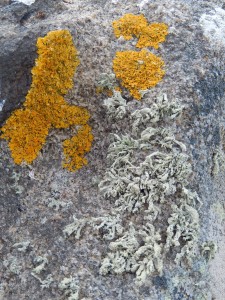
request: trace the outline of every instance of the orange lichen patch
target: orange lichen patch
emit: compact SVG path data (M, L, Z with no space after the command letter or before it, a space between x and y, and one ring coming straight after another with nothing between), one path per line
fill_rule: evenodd
M50 126L43 116L34 111L28 109L22 110L22 109L14 112L12 116L8 119L5 125L2 129L2 134L1 138L9 140L9 147L11 151L13 160L16 164L20 164L24 161L30 163L37 157L38 153L42 147L46 140Z
M145 28L145 29L143 32L140 36L138 41L136 45L136 47L140 48L147 47L153 47L156 49L160 48L159 47L159 43L161 43L165 41L166 36L168 33L168 27L166 24L162 23L154 23Z
M63 95L67 93L68 89L72 88L73 84L73 79L74 73L76 69L79 64L79 60L77 55L77 51L73 43L72 37L68 30L60 30L49 32L44 38L38 38L37 43L38 50L37 52L39 56L35 66L32 70L33 77L32 86L38 87L39 86L51 92L53 90L57 91L58 93Z
M142 15L125 14L124 16L117 20L113 22L114 33L117 38L121 36L123 36L125 40L129 40L133 38L133 36L139 37L148 25L147 19Z
M38 57L35 62L35 66L32 70L32 81L31 88L28 93L24 104L24 108L16 110L9 118L1 129L3 133L0 137L9 141L9 145L15 163L19 164L23 161L30 163L36 158L46 139L50 128L68 128L75 125L85 125L91 116L85 108L69 105L63 97L73 85L73 76L79 63L77 55L77 51L73 43L71 34L66 30L50 31L45 37L37 39Z
M168 33L168 26L163 23L154 23L149 25L146 18L142 15L126 14L118 20L114 21L113 26L115 35L118 39L121 35L127 40L129 40L135 36L138 38L138 43L137 41L136 47L140 48L147 47L153 47L158 49L160 43L164 42L165 38Z
M85 153L89 152L90 151L93 139L93 136L91 132L91 128L90 126L86 124L79 129L77 135L73 137L70 139L68 139L63 142L64 154L65 159L63 163L63 167L64 167L71 171L75 171L81 168L85 165L87 164L87 159L84 157Z
M141 50L140 52L134 51L129 51L117 52L115 57L113 61L113 69L116 77L122 81L122 85L129 90L132 96L137 99L141 99L141 90L145 90L149 88L154 87L162 78L165 73L165 71L161 68L165 65L162 59L151 53L146 50Z

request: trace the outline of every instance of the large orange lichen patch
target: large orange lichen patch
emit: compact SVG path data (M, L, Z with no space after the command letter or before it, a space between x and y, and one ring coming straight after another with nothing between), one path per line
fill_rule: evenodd
M136 47L140 48L147 47L153 47L158 50L159 43L165 42L165 38L168 33L168 26L163 23L153 23L149 25L146 18L142 15L126 14L118 20L114 21L113 26L115 35L118 39L121 35L127 40L132 39L135 35L138 39L138 43L137 41Z
M139 52L135 51L131 51L117 52L115 57L113 61L113 69L116 75L116 77L122 81L122 85L129 90L132 96L137 99L141 99L141 90L145 90L154 86L161 80L165 72L161 69L164 64L163 60L150 52L146 50L142 50Z
M37 157L39 152L46 140L50 128L67 128L74 125L85 125L90 117L86 109L76 106L69 105L63 97L73 85L73 76L79 63L76 49L73 43L71 34L66 30L50 31L45 37L37 39L38 57L32 70L32 84L22 108L14 111L1 129L2 133L1 137L9 141L9 146L15 163L19 164L23 162L31 163ZM79 154L81 160L86 151L87 147L82 152L79 148ZM68 144L64 150L66 158L69 151ZM65 166L70 169L67 157ZM78 134L80 138L83 131L79 129ZM73 163L73 171L76 169ZM84 132L84 139L87 137ZM77 165L77 169L82 165Z

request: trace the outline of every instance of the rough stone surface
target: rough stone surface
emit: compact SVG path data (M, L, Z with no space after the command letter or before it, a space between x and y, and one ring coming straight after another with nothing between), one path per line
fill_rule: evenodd
M172 0L137 1L101 0L37 0L29 6L24 3L4 0L0 2L0 108L0 122L3 123L13 110L21 106L31 83L31 71L36 55L36 39L51 30L62 29L69 29L79 52L80 64L74 79L75 85L67 96L69 103L87 107L92 116L90 121L95 139L91 152L87 156L90 164L76 173L71 173L61 168L62 152L61 141L65 132L58 130L52 130L38 158L30 165L15 166L6 142L1 140L0 165L0 251L1 255L0 268L0 299L14 300L23 299L35 300L66 299L57 285L66 277L76 277L79 281L79 300L112 300L116 299L127 300L189 299L200 300L192 290L196 282L205 295L204 299L225 300L224 260L225 247L224 214L224 171L221 164L218 174L213 174L215 152L220 148L224 151L225 146L224 125L224 104L225 50L223 30L225 8L223 0L200 1ZM71 222L74 214L79 218L86 217L95 217L108 213L112 204L99 194L98 183L103 177L107 165L106 156L111 132L124 134L130 130L125 122L113 123L106 119L105 111L102 106L105 96L96 93L96 83L101 73L112 73L112 60L117 50L134 49L134 41L117 40L113 34L112 21L127 13L141 13L151 22L163 22L169 25L169 35L158 51L150 50L165 59L166 74L163 80L149 92L148 97L153 100L160 92L167 93L169 99L179 99L185 106L185 111L180 123L176 125L179 138L184 141L192 158L193 176L190 180L190 188L197 191L203 204L199 209L201 230L200 242L213 241L219 246L215 257L200 275L198 261L189 272L184 274L184 286L179 290L173 287L173 280L178 274L183 274L182 268L171 269L168 261L168 268L161 278L157 273L141 287L135 286L132 273L121 276L109 275L104 277L99 275L100 261L106 254L108 244L94 232L86 230L79 241L64 238L63 229ZM47 257L48 262L39 277L43 281L51 273L53 281L49 287L41 289L39 280L30 274L37 265L37 256ZM30 241L28 248L23 252L18 251L14 243ZM48 204L57 199L62 203L58 210ZM207 29L208 23L216 25L214 34ZM173 296L165 298L169 289L173 291ZM134 100L133 107L140 107L140 103ZM216 24L216 13L221 17Z

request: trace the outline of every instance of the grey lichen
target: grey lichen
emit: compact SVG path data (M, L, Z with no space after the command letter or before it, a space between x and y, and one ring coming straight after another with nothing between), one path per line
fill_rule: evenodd
M31 273L32 276L37 279L40 283L41 289L49 288L52 282L53 284L54 280L52 276L52 274L47 275L47 277L43 280L38 276L34 273Z
M15 248L18 248L16 249L20 252L26 252L28 248L30 245L30 241L25 241L23 242L16 243L12 246Z
M3 261L3 265L9 272L10 273L17 275L19 275L21 273L22 267L19 263L17 258L14 256L10 255Z
M48 259L46 257L38 256L37 256L34 261L36 265L37 264L38 264L34 269L33 267L32 273L36 274L40 274L44 269L45 271L45 267L48 263Z
M97 86L100 88L104 89L113 90L116 84L116 77L114 73L108 73L110 74L104 73L103 72L97 82Z
M181 204L180 206L172 205L172 213L168 220L167 236L165 248L167 252L168 250L173 247L181 247L181 251L176 255L175 261L178 265L183 257L186 257L189 263L191 263L193 258L196 254L199 230L199 217L198 213L195 208L187 204ZM180 246L182 242L185 246Z
M123 118L126 114L127 101L124 99L119 91L113 90L113 94L112 97L110 97L104 100L103 105L106 109L107 114L110 119L114 119L116 120L123 119Z
M143 125L145 129L148 124L155 124L159 122L165 122L169 120L173 120L179 116L181 114L184 107L176 100L170 100L169 102L167 95L163 94L158 97L156 102L152 104L151 103L151 107L146 107L142 109L134 111L131 115L133 131L140 130L140 129Z
M66 202L56 199L52 198L48 198L45 202L49 208L53 208L54 210L59 211L60 208L66 208L70 206L71 204L71 202Z
M79 219L74 218L74 222L65 228L63 233L67 236L74 235L76 239L80 238L82 229L87 225L97 229L103 229L105 240L111 240L108 252L102 262L99 274L105 275L109 273L114 274L134 273L137 285L142 285L151 274L162 274L166 257L172 253L176 264L191 262L197 249L199 228L199 216L196 207L202 203L197 194L189 189L189 183L192 172L190 161L185 144L177 139L173 127L174 119L181 115L183 107L176 101L168 101L167 96L162 94L150 107L143 108L132 113L128 121L130 125L131 131L123 135L114 134L114 141L109 145L107 158L109 165L104 177L99 184L99 188L104 197L114 202L110 215L96 218L91 217ZM106 109L110 110L112 106L108 105ZM134 221L140 219L142 223Z
M201 247L201 253L205 258L208 261L214 258L215 256L216 251L217 253L217 245L212 241L206 241L208 242L204 242Z
M58 284L59 289L63 291L65 296L68 296L67 300L79 300L79 292L80 288L79 285L79 281L78 279L71 276L72 277L66 278L65 278Z
M123 231L124 230L122 225L121 224L121 220L118 216L108 215L110 216L98 217L96 218L92 217L77 219L76 216L73 216L74 222L66 226L63 232L66 237L73 235L75 239L80 239L81 235L81 231L88 225L100 232L100 228L103 233L103 238L106 240L111 240L115 238L115 236L121 235Z
M162 127L162 124L171 122L181 114L183 107L176 101L169 102L166 95L161 95L152 106L135 111L130 117L132 132L122 136L115 135L115 140L109 147L107 156L110 166L99 186L100 190L107 199L112 199L116 202L114 210L124 221L127 215L142 214L144 223L141 227L135 224L120 237L109 244L110 251L104 259L100 270L100 274L115 273L135 273L137 283L143 284L148 276L155 272L162 275L165 257L173 248L176 252L175 262L179 264L181 260L191 262L197 248L199 228L199 218L196 206L200 201L197 194L189 190L188 185L192 170L189 157L186 153L186 147L182 142L177 140L171 126ZM162 215L167 210L167 218L168 225L156 229L161 220L166 217Z
M214 152L213 154L213 158L212 175L215 177L221 171L225 169L225 154L222 148L218 147L217 147Z

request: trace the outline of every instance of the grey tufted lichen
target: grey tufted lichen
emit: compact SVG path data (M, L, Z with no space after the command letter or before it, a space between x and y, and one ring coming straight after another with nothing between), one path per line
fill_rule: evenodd
M131 273L135 274L137 284L142 285L150 275L155 274L162 275L166 258L172 256L175 264L190 263L198 248L199 218L196 206L201 204L198 194L190 190L189 183L192 170L189 157L186 152L186 146L177 139L173 127L174 120L181 115L183 107L176 101L169 101L166 95L162 95L149 107L145 107L129 114L129 119L131 131L123 135L114 134L114 139L108 149L108 167L104 177L100 183L99 188L104 197L114 202L111 212L111 216L95 218L80 219L69 225L63 230L66 235L75 234L75 238L80 238L82 229L87 225L97 228L104 226L111 238L104 238L112 241L108 245L109 250L102 262L100 269L101 275ZM118 111L112 108L112 98L105 106L110 112L111 119L118 117Z

